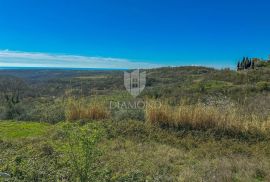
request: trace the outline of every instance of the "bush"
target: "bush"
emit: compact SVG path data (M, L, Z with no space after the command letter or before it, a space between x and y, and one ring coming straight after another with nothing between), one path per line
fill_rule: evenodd
M260 82L259 82L256 84L257 88L261 91L265 91L270 90L270 83L268 82L262 81Z
M129 119L133 120L144 121L145 119L145 115L144 110L136 109L138 110L120 110L115 112L114 115L114 119L118 121Z
M22 116L21 114L20 120L31 121L36 121L52 123L55 123L66 120L65 119L65 107L63 102L59 100L53 100L55 101L47 102L43 103L39 101L34 102L30 105L31 104L24 104L24 108L28 108L24 114Z
M20 120L22 117L26 112L26 111L23 106L22 104L15 104L17 105L12 105L4 107L2 107L1 111L0 118L10 120L14 119L16 120Z
M69 155L70 162L73 170L74 181L101 181L101 179L105 182L105 177L107 172L104 166L100 165L98 160L102 153L100 149L99 149L97 145L101 139L103 131L95 124L92 123L79 128L77 125L68 124L64 126L64 128L68 137Z

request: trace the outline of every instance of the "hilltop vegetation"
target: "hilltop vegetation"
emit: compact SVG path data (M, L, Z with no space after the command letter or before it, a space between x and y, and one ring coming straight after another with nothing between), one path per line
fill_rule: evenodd
M245 69L237 71L227 69L219 70L203 67L173 67L145 70L147 74L146 88L135 100L125 89L123 82L123 71L28 70L0 70L0 89L1 93L0 120L0 150L1 162L0 171L9 174L12 180L33 181L158 181L269 181L270 161L269 146L270 132L270 120L269 115L270 103L270 69L266 66L260 67L254 63L254 69ZM116 107L110 108L112 102L134 102L139 100L145 103L145 107L137 109L129 109Z
M237 65L237 69L238 71L242 70L253 69L264 67L269 67L270 65L270 60L267 60L265 61L261 59L257 58L252 58L244 57L241 62L240 60Z
M132 100L132 97L126 92L123 82L123 71L69 71L45 70L39 71L35 70L19 71L9 71L0 71L0 85L1 93L0 101L5 104L0 106L0 118L33 121L42 121L54 123L65 120L65 104L69 97L82 98L89 101L93 98L106 98L107 101L112 100ZM146 87L138 98L141 99L148 99L165 100L172 105L177 105L184 101L190 104L202 103L207 104L233 104L238 106L242 111L250 115L254 113L257 115L265 116L269 109L270 71L267 67L251 70L237 72L233 70L217 70L209 68L199 67L178 67L176 68L164 68L147 70L147 78ZM36 76L38 71L47 76L41 78Z

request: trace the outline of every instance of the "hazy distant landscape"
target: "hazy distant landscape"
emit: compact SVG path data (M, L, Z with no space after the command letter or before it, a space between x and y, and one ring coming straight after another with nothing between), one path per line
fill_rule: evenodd
M207 0L87 0L10 0L0 2L0 182L243 182L270 182L270 38L270 1L223 0L219 1Z
M1 104L0 111L0 138L1 174L11 180L36 181L147 181L269 181L270 161L270 137L269 105L270 97L270 71L268 62L255 61L254 66L237 70L223 69L219 70L205 67L172 67L142 70L146 72L147 77L146 86L142 93L136 98L132 97L126 90L123 83L124 70L70 70L30 69L0 70ZM146 106L141 108L111 107L111 102L133 102L137 100L145 102Z

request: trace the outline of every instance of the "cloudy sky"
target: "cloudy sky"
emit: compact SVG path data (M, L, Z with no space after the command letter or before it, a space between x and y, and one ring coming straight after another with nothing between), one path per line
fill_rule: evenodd
M162 65L157 64L153 64L145 62L140 62L132 61L125 59L112 58L96 57L91 57L75 55L61 54L55 54L26 52L16 51L4 50L0 50L0 67L47 67L78 68L111 68L115 69L120 68L129 69L144 68L148 68L161 67Z

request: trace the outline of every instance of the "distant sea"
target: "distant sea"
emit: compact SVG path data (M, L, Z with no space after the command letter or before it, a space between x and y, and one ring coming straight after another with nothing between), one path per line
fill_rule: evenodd
M0 67L0 70L79 70L77 71L84 70L128 70L130 69L116 68L69 68L53 67Z

